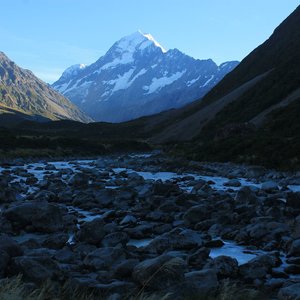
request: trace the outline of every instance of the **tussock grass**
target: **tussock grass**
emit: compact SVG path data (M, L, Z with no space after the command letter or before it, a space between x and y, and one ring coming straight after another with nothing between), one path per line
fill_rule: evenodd
M105 300L109 298L97 295L94 295L90 293L71 290L65 287L60 287L56 284L50 281L47 282L40 287L35 287L23 282L21 276L13 278L0 280L0 299L3 300ZM216 296L202 295L198 295L192 298L181 299L183 300L259 300L268 299L256 290L239 287L235 284L233 284L229 281L224 281L218 291ZM124 300L168 300L179 299L171 293L145 293L143 288L134 296L125 297ZM168 268L168 270L172 270L171 265L176 264L176 260L170 263L168 262L160 268ZM157 276L158 271L151 276Z
M62 288L56 284L50 281L45 282L41 287L32 286L23 282L22 278L23 277L19 276L14 278L4 279L0 281L0 299L3 300L72 300L103 300L103 298L99 296L96 298L91 294L86 293L82 293L78 291L72 291L63 287Z
M140 300L142 296L143 297L151 297L149 299L145 298L145 300L152 300L153 295L151 296L143 296L144 291L147 287L150 282L160 273L163 273L171 278L176 278L178 275L178 270L182 265L182 261L180 258L174 257L160 266L144 283L142 287L135 297L132 298L135 300ZM168 299L168 294L164 296L163 295L163 299Z

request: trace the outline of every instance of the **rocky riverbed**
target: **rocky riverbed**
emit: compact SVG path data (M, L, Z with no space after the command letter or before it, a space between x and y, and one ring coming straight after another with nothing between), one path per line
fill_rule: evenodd
M32 163L19 160L1 164L0 172L0 278L11 277L21 273L25 281L31 283L31 287L38 286L48 279L71 288L96 292L106 298L121 299L147 292L169 294L171 299L181 299L213 292L226 280L241 286L251 287L261 291L271 299L300 299L300 173L285 173L268 170L255 166L250 167L230 164L202 163L170 159L160 153L101 157L91 160L78 160L54 162L41 161Z

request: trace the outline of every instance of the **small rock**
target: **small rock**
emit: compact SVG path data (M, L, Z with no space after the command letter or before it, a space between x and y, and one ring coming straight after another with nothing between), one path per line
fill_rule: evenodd
M120 225L136 224L137 222L137 220L134 216L128 215L127 216L126 215L120 223Z
M240 187L241 185L240 181L237 179L232 179L224 183L224 186L235 187Z
M224 246L224 242L223 241L219 239L214 239L216 240L211 240L205 243L205 247L212 248L219 248L223 246Z

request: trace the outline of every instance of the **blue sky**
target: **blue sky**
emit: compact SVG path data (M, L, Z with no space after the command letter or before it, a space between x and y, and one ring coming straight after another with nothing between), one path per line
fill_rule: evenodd
M107 51L115 41L138 30L152 34L158 42L168 49L177 48L187 54L200 59L211 58L219 63L229 60L241 60L252 50L270 36L275 28L300 4L300 0L146 0L0 0L1 13L0 22L0 51L4 52L13 60L22 67L30 69L40 78L51 83L56 80L68 66L78 63L90 64L95 61Z

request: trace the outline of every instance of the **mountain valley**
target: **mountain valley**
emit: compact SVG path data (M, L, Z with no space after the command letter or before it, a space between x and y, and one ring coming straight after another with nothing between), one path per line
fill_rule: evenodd
M196 60L175 49L166 51L151 35L137 32L116 42L104 56L89 66L78 64L67 69L52 87L39 79L30 71L20 68L0 51L0 299L45 300L53 299L104 300L174 300L200 299L207 300L300 300L300 9L299 5L274 31L272 35L239 63L234 61L217 65L211 60Z

